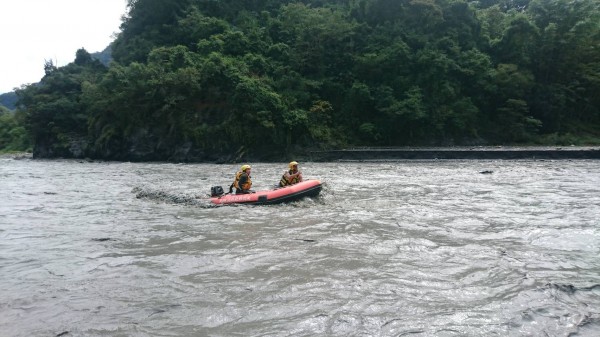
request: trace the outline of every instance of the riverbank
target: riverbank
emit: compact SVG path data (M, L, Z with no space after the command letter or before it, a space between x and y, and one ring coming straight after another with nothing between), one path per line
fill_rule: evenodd
M525 147L505 146L485 147L480 146L476 147L424 147L414 148L410 147L394 148L355 148L335 150L312 151L296 156L296 160L320 162L398 160L425 160L472 159L497 159L501 160L522 159L551 159L555 160L576 159L600 159L600 146L582 146L548 147L537 146ZM9 158L17 160L26 159L35 159L31 153L25 152L17 152L15 153L0 153L0 158ZM247 160L254 162L278 162L282 160L271 157L270 161L263 157ZM186 162L208 163L214 161L200 160L190 160ZM216 162L225 163L230 161L224 159ZM162 162L160 161L145 161L149 162Z
M310 151L309 156L311 161L325 162L330 161L356 161L389 160L432 159L600 159L600 147L596 146L588 146L544 147L535 146L527 147L502 146L488 147L479 146L477 147L442 147L420 148L357 148L337 150L321 151Z
M22 159L32 159L33 157L32 153L28 152L9 152L5 153L0 153L0 158L6 158L19 160Z

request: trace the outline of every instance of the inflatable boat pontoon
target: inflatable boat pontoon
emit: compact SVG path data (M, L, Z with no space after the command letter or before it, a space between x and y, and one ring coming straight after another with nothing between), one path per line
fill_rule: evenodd
M222 205L231 204L255 204L259 205L274 204L293 201L301 199L305 197L313 197L318 195L322 188L322 183L318 180L307 180L293 185L271 190L256 191L256 192L248 194L224 194L220 196L211 196L211 203Z

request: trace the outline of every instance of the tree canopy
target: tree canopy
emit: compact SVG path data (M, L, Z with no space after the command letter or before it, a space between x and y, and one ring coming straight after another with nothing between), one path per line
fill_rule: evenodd
M315 1L247 0L130 0L119 35L111 45L113 62L106 66L95 60L84 50L78 50L72 64L59 68L46 63L46 74L39 85L26 86L17 91L24 126L32 138L37 156L85 156L108 159L135 160L233 160L247 155L266 159L306 150L361 146L453 145L600 142L600 127L600 4L593 0L483 0L475 2L460 0L326 0Z

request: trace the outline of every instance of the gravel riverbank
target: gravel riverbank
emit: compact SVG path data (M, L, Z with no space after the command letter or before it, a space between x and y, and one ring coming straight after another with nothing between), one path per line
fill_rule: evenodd
M588 146L584 147L578 146L552 147L506 147L502 146L490 147L481 147L442 147L420 148L358 148L324 151L314 151L310 153L311 160L316 161L344 161L346 160L355 161L413 159L600 159L600 147Z

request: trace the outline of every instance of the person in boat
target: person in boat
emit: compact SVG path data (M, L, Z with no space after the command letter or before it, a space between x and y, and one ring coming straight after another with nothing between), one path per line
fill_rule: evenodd
M293 185L303 181L302 174L298 169L298 163L295 161L293 161L289 163L289 170L284 173L279 183L279 186L282 187Z
M246 194L254 192L250 189L252 185L251 176L251 165L242 165L240 171L236 173L235 179L233 183L231 184L229 192L230 194L235 186L236 194Z

